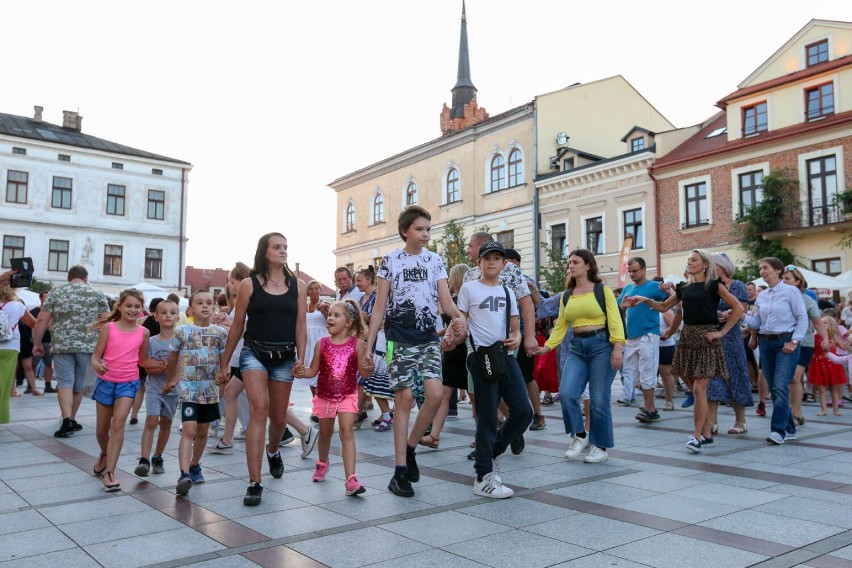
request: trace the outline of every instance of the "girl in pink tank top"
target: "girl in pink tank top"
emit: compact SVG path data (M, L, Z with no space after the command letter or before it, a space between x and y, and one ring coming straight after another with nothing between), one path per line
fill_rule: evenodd
M366 330L359 307L354 300L335 301L329 309L327 320L328 337L321 338L316 344L312 361L308 367L297 363L293 368L294 377L311 378L318 375L316 394L313 401L313 412L319 419L320 430L318 442L319 458L316 462L313 477L314 482L324 481L329 467L329 452L335 417L338 421L346 479L345 494L352 496L364 493L365 489L358 481L355 472L355 457L354 424L359 412L357 396L357 371L363 376L370 376L373 370L372 365L366 355L366 345L363 339Z
M114 472L124 440L124 426L140 384L137 365L152 366L157 363L148 359L148 347L149 331L139 324L139 316L143 310L144 296L137 289L127 289L121 293L113 311L100 317L93 323L92 328L100 328L99 338L91 359L91 364L98 376L92 397L96 402L97 415L96 434L101 454L92 471L97 476L103 475L104 490L108 492L118 491L121 487L115 478Z

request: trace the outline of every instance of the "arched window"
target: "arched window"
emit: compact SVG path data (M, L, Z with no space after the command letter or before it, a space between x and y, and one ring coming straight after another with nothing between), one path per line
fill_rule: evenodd
M405 199L405 206L416 205L418 202L418 190L417 186L415 182L412 181L407 184Z
M524 183L523 160L520 149L514 148L509 155L508 166L508 184L510 188Z
M493 192L501 190L506 188L506 174L505 161L502 155L498 154L494 156L491 162L491 182L490 191Z
M353 203L349 202L346 207L344 232L350 232L355 230L355 207Z
M385 218L384 201L383 195L381 193L377 193L374 197L373 202L373 224L383 223Z
M459 183L459 173L457 169L453 167L448 172L446 180L446 203L452 203L460 200Z

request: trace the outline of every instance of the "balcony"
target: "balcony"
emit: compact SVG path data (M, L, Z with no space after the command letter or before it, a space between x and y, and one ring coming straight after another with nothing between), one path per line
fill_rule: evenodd
M808 233L829 231L846 232L852 230L852 212L844 214L844 205L831 196L828 200L816 199L789 203L785 203L787 213L776 223L775 227L763 234L764 238L773 238L787 236L797 236Z

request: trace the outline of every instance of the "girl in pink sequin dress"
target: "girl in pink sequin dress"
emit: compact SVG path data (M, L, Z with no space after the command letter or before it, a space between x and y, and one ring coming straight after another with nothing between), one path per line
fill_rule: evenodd
M355 457L354 424L359 413L357 392L358 388L356 372L360 371L362 376L370 376L374 370L366 353L366 345L363 339L366 329L358 306L354 300L335 301L329 309L327 320L328 337L321 338L316 344L310 366L294 365L294 376L301 378L311 378L318 375L315 396L313 400L313 412L319 419L320 430L318 444L319 458L316 462L312 481L319 482L324 481L329 468L329 453L335 418L338 422L346 480L345 485L346 494L352 496L364 493L365 489L358 481L355 472Z

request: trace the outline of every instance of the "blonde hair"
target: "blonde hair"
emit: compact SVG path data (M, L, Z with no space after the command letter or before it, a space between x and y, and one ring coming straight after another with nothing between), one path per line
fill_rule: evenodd
M451 292L451 293L458 294L463 283L465 275L469 272L470 268L467 264L461 263L452 267L448 277L448 286Z
M692 249L692 252L698 254L699 256L707 265L704 271L704 283L706 288L709 288L711 281L716 279L716 272L714 259L712 254L705 249Z
M838 324L835 318L828 316L823 316L823 321L826 326L827 331L830 339L836 345L838 344L841 338Z
M18 299L17 298L16 290L9 285L0 288L0 302L6 302Z
M360 339L364 339L366 335L366 328L360 308L356 302L350 298L343 300L338 300L332 303L329 310L339 306L348 320L352 322L349 335L355 336Z

